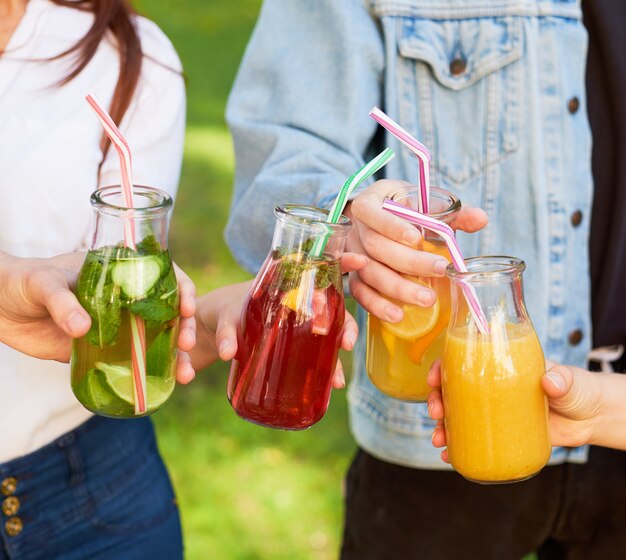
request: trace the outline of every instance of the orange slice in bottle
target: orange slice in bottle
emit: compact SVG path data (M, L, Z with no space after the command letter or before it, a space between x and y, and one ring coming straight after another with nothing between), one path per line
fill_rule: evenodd
M438 298L432 307L426 308L411 304L402 304L396 302L402 309L404 313L403 319L399 323L382 322L383 329L404 340L412 341L430 332L436 326L440 312L440 306ZM426 287L431 287L429 286L412 278L412 280Z

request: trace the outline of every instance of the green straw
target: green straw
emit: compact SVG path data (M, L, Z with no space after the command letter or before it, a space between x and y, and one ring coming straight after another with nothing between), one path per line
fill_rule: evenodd
M344 209L350 195L357 186L377 172L391 160L395 155L394 150L387 148L348 178L339 192L329 212L327 223L337 223ZM311 250L311 255L317 258L321 256L330 236L330 231L325 235L317 238Z

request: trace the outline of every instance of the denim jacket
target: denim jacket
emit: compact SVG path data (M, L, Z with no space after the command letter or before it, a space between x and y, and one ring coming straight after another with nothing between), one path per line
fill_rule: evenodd
M590 131L587 119L584 84L587 37L578 0L340 0L266 0L229 99L227 118L233 134L237 165L232 211L225 236L237 260L249 270L257 270L268 251L274 224L273 206L287 202L328 204L344 180L385 144L395 149L397 156L385 169L385 176L418 183L417 160L392 137L384 134L367 114L377 104L432 150L431 183L456 193L462 201L487 210L490 224L478 234L457 234L464 254L505 254L522 258L527 264L524 281L526 302L547 357L558 362L584 366L591 341L588 241L592 192ZM424 406L388 399L370 383L365 373L364 312L359 310L360 336L354 354L354 376L349 389L351 428L359 445L385 461L422 468L446 468L430 440L433 425ZM586 449L556 448L551 461L585 461ZM577 211L582 212L582 223L570 218Z

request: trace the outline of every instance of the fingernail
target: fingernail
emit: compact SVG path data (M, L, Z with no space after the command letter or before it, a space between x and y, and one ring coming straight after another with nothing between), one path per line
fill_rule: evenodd
M432 402L428 401L427 406L428 414L431 419L432 417Z
M348 344L351 350L353 348L356 342L357 338L357 334L354 332L350 332L347 334L347 338Z
M339 375L339 379L342 387L345 387L346 383L345 378L345 376L342 370Z
M403 315L402 311L394 307L388 307L385 313L388 321L391 322L398 322L402 319Z
M449 263L445 260L441 259L436 261L433 267L433 271L435 275L440 276L444 276L446 273L446 269Z
M227 353L229 349L233 348L233 341L229 339L224 339L220 344L218 350L218 352L221 356Z
M433 291L421 290L416 295L417 302L422 306L427 307L434 305L436 299L436 295Z
M420 234L416 230L412 228L405 231L403 235L403 239L408 245L413 246L417 244L419 242L420 238Z
M548 373L547 372L547 376L550 381L557 389L561 390L565 389L565 381L559 374L552 372Z
M66 320L66 324L69 330L76 332L83 329L88 323L88 319L81 313L77 311L73 311Z

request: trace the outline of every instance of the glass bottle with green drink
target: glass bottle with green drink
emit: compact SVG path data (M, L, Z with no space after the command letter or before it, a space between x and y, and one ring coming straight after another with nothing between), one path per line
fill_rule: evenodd
M91 317L92 325L87 335L74 341L71 363L72 388L79 401L92 412L109 417L137 417L153 413L168 399L174 389L179 318L179 298L176 278L167 243L169 218L173 199L166 193L153 188L133 186L133 208L125 207L121 186L101 188L92 194L91 203L95 212L94 233L91 246L77 280L76 295Z

